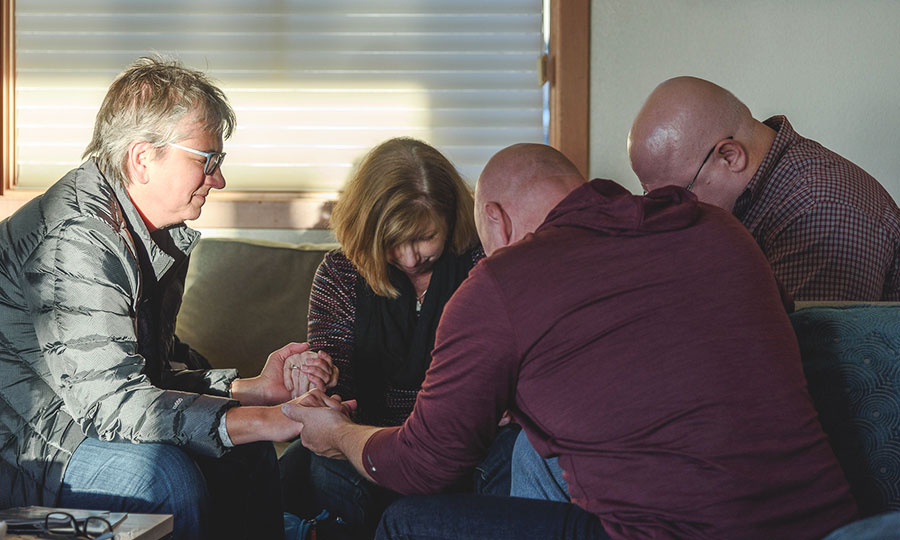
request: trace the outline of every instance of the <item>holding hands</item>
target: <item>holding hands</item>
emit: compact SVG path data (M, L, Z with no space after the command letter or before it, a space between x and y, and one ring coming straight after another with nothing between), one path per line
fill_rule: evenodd
M233 398L241 401L242 405L276 405L286 402L303 394L314 387L323 390L336 386L338 379L338 370L327 353L310 351L308 343L290 343L270 354L264 367L257 377L234 380L231 389Z
M291 399L291 391L286 388L282 374L287 359L308 351L309 347L307 343L290 343L271 353L259 375L251 378L240 378L233 381L231 388L231 395L243 405L275 405L283 403Z
M330 403L340 403L340 398L333 399L326 396L324 390L336 385L339 371L332 365L330 357L325 353L309 351L308 343L290 343L270 354L263 369L257 377L233 380L231 387L231 397L241 402L241 406L229 410L226 416L227 431L232 442L239 444L260 440L287 441L299 435L302 425L282 413L280 405L304 394L309 389L315 389L314 397L307 397L309 406L327 408Z
M282 405L282 412L290 419L303 425L301 435L304 446L316 453L325 457L341 459L347 459L339 448L341 428L354 425L349 415L356 409L357 404L355 400L342 401L339 395L327 396L321 389L315 388L307 393Z
M285 359L283 366L283 381L285 389L290 392L290 398L296 398L315 388L324 391L335 386L338 380L339 370L333 364L330 356L322 351L315 352L307 350L290 356Z

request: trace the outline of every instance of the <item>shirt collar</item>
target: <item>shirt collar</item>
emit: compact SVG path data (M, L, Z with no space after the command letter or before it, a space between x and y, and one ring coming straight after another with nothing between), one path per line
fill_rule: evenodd
M739 220L758 198L766 186L782 156L793 143L797 141L798 136L785 116L777 115L769 118L762 123L776 131L776 135L770 148L764 157L755 173L735 203L733 213Z

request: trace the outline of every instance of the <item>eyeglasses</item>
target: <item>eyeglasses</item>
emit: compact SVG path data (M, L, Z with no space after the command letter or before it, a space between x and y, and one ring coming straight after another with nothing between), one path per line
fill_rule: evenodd
M213 175L221 164L225 157L226 153L222 152L205 152L173 143L168 143L168 145L181 149L185 151L206 157L206 160L204 168L204 174L209 175Z
M718 141L709 151L705 157L701 164L690 183L684 188L688 191L692 191L691 190L702 169L705 164L709 159L718 145ZM725 139L733 139L733 136L730 136Z
M109 521L102 517L98 516L90 516L80 521L70 514L65 512L51 512L46 515L44 522L44 527L45 531L51 534L57 534L88 538L97 540L113 538L113 528Z

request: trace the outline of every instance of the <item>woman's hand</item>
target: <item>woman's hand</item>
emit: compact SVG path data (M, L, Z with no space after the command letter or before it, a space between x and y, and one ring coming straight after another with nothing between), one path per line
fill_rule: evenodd
M308 351L288 357L284 362L283 373L285 387L290 393L292 399L300 396L314 388L324 391L328 388L332 388L337 384L339 371L333 364L330 356L322 351Z
M308 343L290 343L270 354L261 372L257 377L236 379L232 384L231 389L232 397L237 400L243 405L274 405L283 403L291 399L291 392L285 386L282 375L288 359L309 350Z

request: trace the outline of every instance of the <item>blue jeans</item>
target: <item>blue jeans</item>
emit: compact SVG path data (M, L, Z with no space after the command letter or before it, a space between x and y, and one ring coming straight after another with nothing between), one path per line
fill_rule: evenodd
M283 534L282 510L277 485L277 464L274 449L270 443L256 443L237 446L220 458L193 456L174 446L163 444L108 442L87 438L75 451L67 466L58 503L59 507L106 510L120 512L174 514L174 539L231 538L281 538Z
M562 470L559 466L557 458L544 459L536 451L528 440L523 430L517 437L512 455L511 472L511 484L510 495L516 497L563 502L570 502L567 484L562 475Z
M280 457L279 463L286 510L305 518L311 518L324 508L334 515L339 516L346 528L343 534L348 537L371 538L381 515L390 504L401 496L397 493L372 483L363 478L348 461L325 458L310 454L298 439ZM471 479L458 486L458 490L477 494L508 495L510 488L510 462L514 444L521 427L516 424L511 424L500 429L485 459L476 467Z
M900 534L900 511L895 511L869 517L844 526L828 535L824 540L896 540Z
M463 495L455 494L404 497L391 505L384 514L378 527L376 538L384 540L471 540L480 539L503 540L518 540L534 538L568 540L609 540L598 517L573 504L508 497Z

